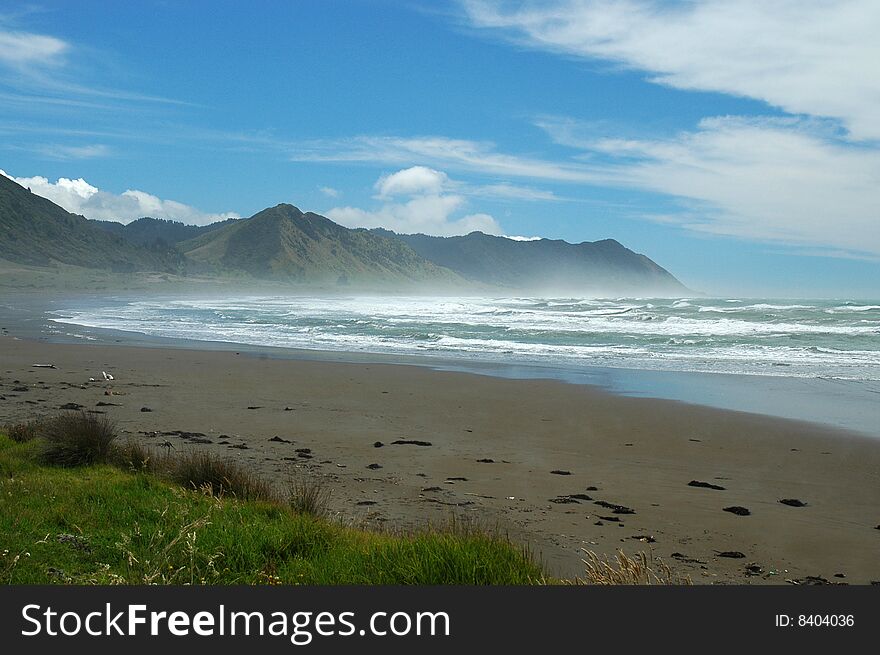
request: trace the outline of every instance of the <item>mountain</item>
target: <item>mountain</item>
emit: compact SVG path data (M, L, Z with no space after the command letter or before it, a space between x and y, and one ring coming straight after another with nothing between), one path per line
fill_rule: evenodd
M364 229L348 229L320 215L302 212L290 204L281 204L264 210L247 219L236 221L222 228L178 244L180 251L203 271L243 273L257 278L285 279L296 282L344 285L360 283L411 283L447 285L464 283L459 276L426 260L401 240Z
M69 212L0 175L0 259L37 266L53 266L60 263L116 271L154 271L237 276L307 284L435 289L498 289L544 293L618 295L681 294L688 290L660 265L612 240L573 244L558 240L521 241L474 232L465 236L447 237L396 234L382 229L349 229L313 212L304 213L289 203L265 209L247 219L237 219L202 227L145 217L128 224L92 221Z
M92 221L98 226L108 232L124 238L135 245L144 246L150 246L160 242L169 245L173 245L183 241L195 238L201 235L224 227L239 219L230 219L204 226L190 225L175 221L148 217L143 217L124 225L114 221Z
M524 241L473 232L465 236L437 237L420 234L400 235L384 230L373 230L378 234L399 239L427 260L456 272L467 280L495 287L548 292L618 294L648 294L681 293L688 291L674 276L647 257L632 251L613 239L573 244L560 240L543 239Z
M109 233L84 217L70 213L50 201L31 192L5 176L0 175L0 258L16 263L39 266L51 266L59 263L122 272L138 270L169 272L178 272L184 265L184 259L175 249L160 245L150 248L137 246L120 237Z

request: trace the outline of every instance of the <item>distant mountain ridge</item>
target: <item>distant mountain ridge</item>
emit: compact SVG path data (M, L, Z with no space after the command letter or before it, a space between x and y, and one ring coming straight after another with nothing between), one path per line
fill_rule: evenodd
M166 245L149 248L137 246L124 238L101 229L95 222L69 212L0 174L0 258L17 263L38 266L49 266L64 264L123 272L142 270L165 272L180 272L185 266L184 257L175 249Z
M466 279L487 285L533 291L622 293L680 293L688 291L674 276L644 255L633 252L615 240L611 239L574 244L559 240L542 239L532 240L518 240L475 232L463 236L439 237L421 234L401 235L378 228L377 233L398 238L428 260L454 271Z
M688 290L670 273L645 256L631 251L613 239L575 244L549 239L522 241L475 232L464 236L437 237L420 234L402 235L382 229L347 228L317 214L282 203L247 218L200 226L147 217L125 224L91 220L71 213L0 175L0 259L37 266L63 264L125 272L150 271L273 280L302 285L343 288L363 287L416 290L481 290L496 289L550 293L613 295L678 295Z
M239 219L229 219L203 226L191 225L176 221L149 217L141 217L127 224L123 224L115 221L94 221L99 227L112 234L122 237L136 245L147 246L162 242L168 245L174 245L182 241L192 239L205 233L219 229Z

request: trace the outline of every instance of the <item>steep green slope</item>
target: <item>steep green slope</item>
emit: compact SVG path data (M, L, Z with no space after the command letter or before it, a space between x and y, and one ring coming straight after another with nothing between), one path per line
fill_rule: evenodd
M209 270L238 272L261 278L278 278L301 282L344 284L360 282L412 282L450 284L462 281L457 275L424 259L402 241L362 229L348 229L314 213L303 213L291 204L282 204L262 211L253 216L178 245L188 258Z
M118 236L109 233L83 217L69 213L52 202L33 193L0 174L0 258L17 263L38 266L47 266L59 263L118 271L133 271L137 270L175 272L182 268L184 261L180 254L168 246L159 245L149 248L139 247Z

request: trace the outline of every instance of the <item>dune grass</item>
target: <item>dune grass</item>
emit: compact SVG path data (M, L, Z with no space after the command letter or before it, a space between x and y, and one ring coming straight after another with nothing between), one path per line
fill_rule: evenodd
M15 441L0 434L0 584L70 583L75 584L527 584L544 582L543 571L527 553L497 536L436 530L409 535L378 534L339 525L305 512L297 512L285 501L248 499L205 486L179 484L147 470L161 471L167 463L134 467L123 460L150 459L150 453L116 448L105 463L86 463L77 467L52 465L42 458L46 446L42 438Z

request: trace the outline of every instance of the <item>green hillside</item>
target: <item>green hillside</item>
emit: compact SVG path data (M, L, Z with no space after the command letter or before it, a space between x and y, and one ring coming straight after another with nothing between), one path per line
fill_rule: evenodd
M281 204L261 211L251 218L235 222L221 229L179 244L179 248L189 259L207 270L243 273L258 278L288 279L293 281L344 285L357 282L426 283L454 284L462 281L457 275L428 261L400 240L363 229L348 229L314 213L304 213L292 205Z
M120 237L109 233L83 217L69 213L45 198L38 196L4 176L0 175L0 258L16 263L34 266L49 266L64 264L122 272L141 270L150 271L177 272L183 268L185 259L175 250L165 245L146 248L137 246Z

